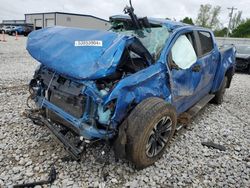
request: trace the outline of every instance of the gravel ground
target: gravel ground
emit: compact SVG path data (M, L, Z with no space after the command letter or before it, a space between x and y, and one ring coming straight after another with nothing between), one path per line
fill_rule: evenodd
M45 127L36 126L28 119L22 115L26 107L26 99L28 95L26 86L33 73L37 63L28 54L25 49L26 38L20 37L18 41L14 41L14 37L7 37L8 42L4 43L0 41L0 99L1 103L0 110L0 187L10 187L15 184L46 179L51 165L54 163L58 173L58 177L51 187L173 187L249 187L250 181L250 76L245 74L235 74L231 88L226 92L225 101L221 106L212 105L210 104L204 108L186 129L176 134L170 148L167 149L163 156L155 165L140 171L134 170L131 164L125 161L115 161L112 151L108 156L103 155L100 159L100 154L103 150L103 145L99 144L87 149L87 153L83 155L85 159L79 163L73 161L67 160L67 154L61 146L54 140ZM214 149L210 149L201 145L201 142L210 140L226 147L227 151L221 151ZM102 161L107 157L107 165L103 168ZM102 175L107 173L106 182Z

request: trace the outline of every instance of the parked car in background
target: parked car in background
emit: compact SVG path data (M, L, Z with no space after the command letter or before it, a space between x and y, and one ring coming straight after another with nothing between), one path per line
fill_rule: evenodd
M7 33L16 26L4 26L1 28L1 33L3 30L6 34Z
M250 74L250 45L240 45L236 46L236 70L241 71L247 71L248 74Z
M23 35L24 29L24 27L22 26L13 26L12 28L5 32L10 35L15 35L17 31L18 36L19 35Z
M6 33L10 35L15 35L17 31L18 36L19 35L23 35L26 36L31 32L33 31L33 27L31 26L10 26L12 27L7 30L6 30L5 34Z
M41 63L29 84L30 98L34 100L37 105L36 109L30 111L35 113L29 117L39 114L35 119L41 121L59 140L75 159L79 160L86 145L100 140L105 141L109 140L113 147L117 158L128 158L137 168L141 169L151 165L161 157L166 147L170 144L172 137L177 129L177 119L190 121L188 120L210 101L221 105L226 88L229 88L235 69L235 47L230 47L218 49L213 32L208 29L163 19L153 18L137 18L132 7L125 7L125 11L129 16L121 15L109 17L112 27L110 31L105 31L60 27L51 27L35 31L30 34L27 41L27 49L31 56Z
M28 36L28 34L32 32L34 30L33 27L34 26L24 26L23 34L24 36Z

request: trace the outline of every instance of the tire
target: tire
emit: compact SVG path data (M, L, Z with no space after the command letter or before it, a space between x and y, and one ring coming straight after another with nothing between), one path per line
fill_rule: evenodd
M169 144L172 138L176 128L177 118L176 112L174 108L163 100L159 98L152 97L145 100L135 107L131 113L125 121L127 125L126 135L127 139L126 150L126 158L134 164L137 169L142 169L153 164L162 156L165 149ZM165 132L159 133L159 129L161 129Z
M215 97L212 99L212 103L220 105L221 104L222 104L224 96L225 93L228 80L227 76L225 76L222 82L222 84L219 90L215 93Z
M250 64L248 66L248 70L247 72L250 76Z

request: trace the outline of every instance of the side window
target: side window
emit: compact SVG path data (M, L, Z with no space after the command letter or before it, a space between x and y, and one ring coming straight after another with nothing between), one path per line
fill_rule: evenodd
M191 67L197 60L197 56L194 48L191 42L187 37L186 35L181 35L176 41L171 50L172 58L173 63L177 65L179 68L183 69L187 69Z
M200 32L202 31L198 32L199 37L201 46L201 55L204 55L212 51L213 49L213 41L210 33L208 32Z

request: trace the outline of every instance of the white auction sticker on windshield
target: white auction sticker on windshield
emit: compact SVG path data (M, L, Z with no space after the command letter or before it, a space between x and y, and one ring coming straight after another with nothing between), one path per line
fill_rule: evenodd
M103 42L99 40L91 40L87 41L75 41L75 46L99 46L99 47L103 46Z

